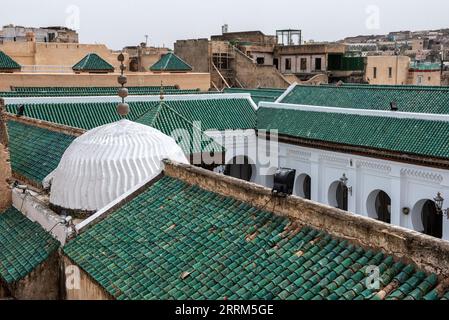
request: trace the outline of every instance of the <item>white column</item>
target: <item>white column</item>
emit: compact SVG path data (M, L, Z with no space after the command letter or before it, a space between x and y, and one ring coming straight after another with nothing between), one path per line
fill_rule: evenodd
M449 241L449 220L445 215L443 222L443 239L447 241Z
M404 206L402 196L402 186L401 179L400 168L393 168L391 174L391 196L390 194L391 200L391 225L401 226L401 218L403 214L402 209Z
M320 174L320 164L318 158L316 154L312 154L311 163L311 200L317 202L324 203L322 196L319 191L323 190L324 186L322 184L322 178Z

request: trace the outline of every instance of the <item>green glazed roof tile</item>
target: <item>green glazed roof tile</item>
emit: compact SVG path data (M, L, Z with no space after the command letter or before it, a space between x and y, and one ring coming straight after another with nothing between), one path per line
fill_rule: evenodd
M60 243L56 240L38 224L29 220L15 208L11 208L0 214L0 278L7 283L12 283L21 280L47 259L51 254L57 250Z
M352 146L359 146L379 150L386 150L403 153L441 158L449 158L449 122L417 119L373 116L309 111L262 107L257 111L258 117L257 129L278 130L279 134L311 140L342 144Z
M165 103L169 105L170 109L181 115L187 120L192 123L199 122L203 131L216 129L221 131L229 129L254 129L256 125L256 113L249 100L240 98L232 99L204 99L198 100L193 98L190 100L166 100ZM33 118L83 129L89 130L102 125L117 121L121 119L116 110L116 103L108 102L90 102L88 103L64 103L26 104L24 115ZM134 121L140 118L143 124L148 117L148 122L153 121L153 117L157 112L161 101L140 101L136 102L129 102L130 108L130 112L126 119ZM6 111L15 114L18 106L13 104L6 104ZM164 125L170 126L172 124L168 123Z
M12 170L38 184L41 184L43 179L57 167L64 152L76 137L56 132L33 126L14 121L8 121L9 147L10 157Z
M9 56L2 51L0 51L0 70L20 70L21 68L21 66Z
M338 87L334 85L312 86L297 86L280 102L284 103L331 107L361 109L384 110L390 110L390 103L394 102L397 104L399 111L406 112L424 113L449 114L449 87L394 86L358 85L345 85Z
M64 253L90 275L113 296L119 299L270 299L371 299L377 292L366 289L364 269L370 264L382 267L381 278L392 279L402 271L410 272L409 266L397 263L379 253L368 251L307 227L300 227L292 233L285 233L289 220L252 207L247 204L207 191L170 177L164 177L147 190L68 243L64 249ZM428 275L429 290L433 289L435 278ZM414 289L419 290L422 280Z
M151 66L150 69L151 71L164 72L166 71L171 72L181 71L184 72L188 71L192 71L192 67L175 54L174 55L173 51L162 56L161 59Z
M95 53L88 53L84 58L74 65L72 69L75 71L96 71L100 72L104 71L108 72L112 72L114 71L114 67L109 63Z

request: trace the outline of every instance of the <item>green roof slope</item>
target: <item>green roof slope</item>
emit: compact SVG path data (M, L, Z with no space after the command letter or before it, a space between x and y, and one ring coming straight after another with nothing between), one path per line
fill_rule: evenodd
M383 110L390 110L390 103L395 102L401 112L429 113L440 114L449 114L449 87L434 87L390 86L344 85L339 87L333 86L304 86L298 85L280 102L284 103L345 108Z
M2 51L0 51L0 70L20 70L21 68L21 66L15 61L10 57Z
M307 139L337 143L347 145L358 146L440 158L449 158L449 122L374 116L370 116L335 113L305 111L263 107L258 110L258 129L272 130L277 129L280 134Z
M32 118L69 126L82 129L89 130L102 125L115 122L122 118L116 111L117 103L109 102L92 102L90 103L64 103L26 104L25 107L24 115ZM133 120L138 118L152 106L156 106L158 102L130 102L130 112L126 119ZM6 104L6 111L15 114L18 106L11 104Z
M8 121L9 148L11 164L13 172L17 173L40 185L43 179L57 167L64 152L76 137L44 129L14 121Z
M172 109L192 123L196 121L201 121L201 130L205 131L211 129L223 130L230 129L254 129L256 125L256 113L249 100L245 99L194 99L190 100L166 100ZM116 110L116 103L110 102L90 102L88 103L65 103L29 104L25 105L24 115L28 117L88 130L103 125L117 121L121 119ZM130 108L130 113L126 118L132 121L135 121L151 110L156 110L160 101L145 101L140 102L129 102ZM15 114L18 106L13 104L6 104L6 111Z
M176 137L177 142L186 154L193 154L205 152L224 152L223 148L211 138L204 134L202 130L191 122L181 114L172 108L170 106L171 101L166 102L162 101L157 106L152 108L142 116L136 120L136 122L156 128L168 136ZM186 138L185 134L189 134Z
M404 293L393 292L397 297L422 299L426 295L431 295L437 283L436 275L424 275L412 266L397 262L391 257L378 252L369 251L332 237L324 232L292 224L290 220L255 208L248 204L201 189L170 177L164 177L150 188L100 222L92 226L65 246L64 253L86 272L110 294L117 299L207 299L211 300L236 299L283 299L300 300L327 299L331 300L376 299L375 294L394 281ZM367 266L378 266L380 271L380 290L367 289Z
M57 241L38 224L29 220L15 208L11 208L0 214L0 277L7 283L12 283L21 280L47 259L51 254L57 250L59 246L59 242Z
M227 88L223 91L226 93L249 93L251 96L253 100L257 105L261 102L274 102L286 91L283 89L249 89L231 88Z
M111 72L115 71L113 66L98 55L94 53L91 53L87 55L84 58L74 65L72 69L75 71L97 71L102 72L104 71Z
M165 71L172 71L174 72L179 71L184 72L188 71L192 71L192 67L175 54L172 52L170 52L161 57L161 59L151 66L150 69L152 71L164 72Z

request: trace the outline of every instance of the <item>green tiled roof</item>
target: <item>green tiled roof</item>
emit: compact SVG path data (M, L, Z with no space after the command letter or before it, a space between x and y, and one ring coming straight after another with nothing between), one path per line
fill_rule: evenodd
M7 55L2 51L0 51L0 70L20 70L21 68L21 66L10 57Z
M258 129L278 130L280 134L307 139L330 142L354 146L361 146L376 149L395 151L405 153L441 158L449 158L449 123L441 121L372 116L322 112L304 111L263 107L258 109Z
M230 129L254 129L256 124L256 113L249 100L245 99L194 99L190 100L165 100L169 104L171 108L191 122L201 121L201 128L203 131L211 129L223 130ZM24 115L28 117L88 130L109 123L120 120L116 110L116 103L110 102L91 102L93 103L29 104L26 105ZM130 121L135 121L151 110L156 110L159 105L159 101L130 102L130 113L127 117ZM15 114L18 106L11 104L7 104L5 109L9 112Z
M33 87L28 88L15 88L15 91L0 92L0 97L41 97L56 96L60 97L69 96L117 96L118 87L41 87L43 88ZM160 94L160 86L158 87L127 87L130 95L156 95ZM181 90L171 86L164 87L165 95L186 94L193 94L202 93L197 89L189 89Z
M420 63L415 61L410 64L410 69L415 71L422 70L428 71L433 70L433 71L437 70L441 70L441 64L437 63Z
M58 249L59 243L38 224L33 222L28 219L16 209L11 208L0 214L0 277L7 283L12 283L21 280L47 259L50 255Z
M211 138L204 134L202 130L191 122L185 117L170 106L172 101L161 101L158 105L152 108L147 112L136 120L136 122L156 128L168 136L178 137L177 142L186 154L194 154L204 152L222 152L224 151L223 147L218 144ZM189 140L180 132L176 135L177 130L182 130L188 133Z
M407 265L381 253L370 251L336 239L325 233L306 227L297 226L287 219L255 208L248 204L201 189L170 177L164 177L146 191L79 235L65 246L64 253L86 272L110 294L117 299L206 299L210 300L265 299L311 300L316 299L343 300L376 299L376 293L394 281L400 286L388 297L421 299L426 295L431 295L437 283L435 275L426 275L411 265ZM367 266L378 266L381 278L379 290L367 290Z
M249 93L251 96L254 102L258 105L260 101L267 102L274 102L286 91L283 89L249 89L231 88L227 88L223 91L226 93Z
M57 167L63 154L75 137L25 124L13 121L8 121L9 147L12 170L38 184L41 184L42 180Z
M344 85L339 87L327 85L321 86L304 86L298 85L280 102L285 103L333 107L362 109L385 110L390 110L390 103L395 102L401 112L407 112L445 114L449 114L449 87L437 87L399 86L382 86L360 85Z
M114 71L114 67L98 55L94 53L89 53L91 54L86 55L83 59L74 65L72 69L76 71L103 71L112 72Z
M188 71L192 71L192 67L182 60L182 59L172 52L170 52L161 57L161 59L153 65L150 68L151 71L157 71L161 72L168 71L184 71L182 72Z

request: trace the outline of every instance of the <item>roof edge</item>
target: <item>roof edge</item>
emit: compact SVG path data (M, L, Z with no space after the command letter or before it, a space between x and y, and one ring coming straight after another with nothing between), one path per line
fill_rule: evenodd
M449 122L449 114L440 114L420 113L404 112L398 111L378 110L362 109L344 108L320 106L303 105L295 104L281 103L261 102L258 108L269 108L276 109L293 110L311 112L342 114L362 116L381 117L405 119L410 119L430 121L436 121Z
M111 102L118 103L121 101L119 96L70 96L66 97L29 97L9 98L7 97L3 98L6 104L46 104L69 103L78 103L101 102ZM211 94L205 93L207 94L191 94L169 95L164 95L164 101L175 101L198 100L218 100L241 99L246 99L255 105L249 93L223 93ZM146 101L151 102L160 101L160 95L131 95L127 97L127 102L141 102Z

